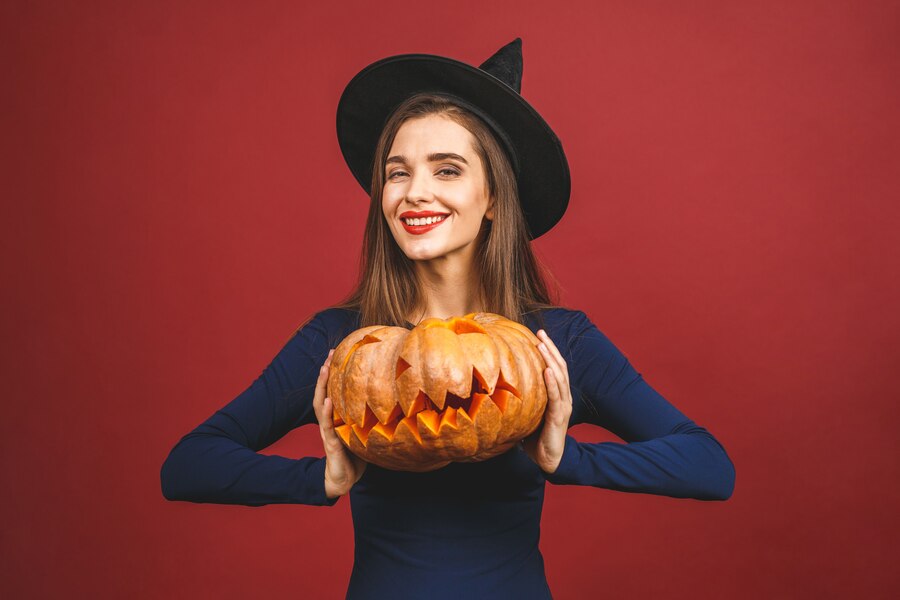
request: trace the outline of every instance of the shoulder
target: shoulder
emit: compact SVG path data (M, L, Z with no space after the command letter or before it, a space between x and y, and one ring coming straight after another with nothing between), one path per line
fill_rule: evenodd
M351 326L355 327L358 323L360 315L359 311L345 308L335 307L328 307L317 312L312 316L312 320L316 321L321 326L330 329L350 327Z
M614 353L618 352L608 337L589 317L584 311L562 306L555 306L548 308L544 308L529 314L528 323L534 332L543 328L561 351L568 355L576 353L589 343L593 352L602 351L606 353Z
M590 322L587 316L583 311L562 306L555 306L541 308L526 314L527 325L535 331L539 329L545 329L552 338L556 336L566 337L576 334L578 330L583 328Z
M312 314L298 326L292 335L290 341L296 343L315 343L333 349L348 334L358 328L359 318L359 311L344 308L328 307Z

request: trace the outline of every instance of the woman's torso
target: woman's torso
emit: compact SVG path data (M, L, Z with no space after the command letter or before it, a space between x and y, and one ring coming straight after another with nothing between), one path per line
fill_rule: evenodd
M428 473L394 472L371 464L350 493L355 542L355 559L347 596L351 599L400 598L459 599L461 594L471 598L550 598L544 572L543 559L538 547L545 480L540 470L518 445L503 455L479 463L455 463Z
M457 463L426 473L393 471L371 464L349 493L354 530L354 563L347 594L348 600L423 598L432 600L469 598L514 598L524 600L552 598L545 575L543 558L539 549L540 525L545 479L539 468L517 444L506 453L483 462ZM344 335L360 325L357 320ZM533 330L539 325L528 323Z

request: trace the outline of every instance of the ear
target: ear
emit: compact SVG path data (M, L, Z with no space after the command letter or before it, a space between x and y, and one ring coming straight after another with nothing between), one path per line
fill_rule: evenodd
M493 206L494 208L494 199L492 195L489 200L489 204L487 209L485 213L485 218L492 221L494 217Z

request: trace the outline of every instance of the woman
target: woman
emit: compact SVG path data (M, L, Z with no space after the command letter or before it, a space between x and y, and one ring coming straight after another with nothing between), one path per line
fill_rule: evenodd
M163 493L170 500L261 505L275 503L334 504L345 493L350 496L355 536L355 561L346 597L353 598L550 598L538 541L545 482L596 486L615 490L710 500L726 500L734 489L734 468L723 447L708 431L694 423L649 386L624 356L582 312L552 305L529 241L549 230L563 216L569 197L569 171L559 141L540 116L520 97L521 40L517 38L477 68L442 57L415 54L391 57L368 66L348 84L338 108L338 136L348 166L371 197L358 287L342 304L317 313L300 327L261 375L248 389L178 442L161 469ZM370 324L412 326L427 317L445 318L477 311L495 312L523 323L537 333L547 366L544 374L549 400L542 427L520 445L498 457L477 463L454 463L430 473L398 472L368 464L348 452L333 430L331 400L324 395L332 349L351 331ZM318 421L326 457L294 459L257 454L293 428ZM567 428L583 421L599 425L619 435L627 443L582 444L567 434Z

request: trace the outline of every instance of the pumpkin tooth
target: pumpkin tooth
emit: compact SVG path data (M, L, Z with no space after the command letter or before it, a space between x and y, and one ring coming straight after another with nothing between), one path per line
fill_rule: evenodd
M359 425L355 424L351 424L352 430L364 447L367 445L367 439L370 431L363 430Z
M399 421L403 414L402 407L398 404L396 404L391 412L384 421L378 421L386 424L394 422Z
M367 450L366 445L360 438L360 432L358 432L350 425L353 434L349 436L349 444L348 444L350 451L359 456L367 457Z
M390 423L386 424L376 423L374 427L370 430L369 435L376 433L388 441L392 441L394 434L399 422L397 423Z
M369 431L378 421L374 413L368 403L365 407L365 411L363 421L361 424L361 428L366 431Z
M424 410L434 410L435 406L428 397L426 393L420 390L415 399L404 414L408 417Z
M472 400L472 396L464 398L448 392L446 396L445 403L445 407L447 406L452 407L457 409L462 408L466 408L470 407Z
M352 426L344 424L339 426L335 428L336 433L340 436L343 441L345 445L350 446L350 438Z
M399 437L404 429L409 431L417 441L420 446L424 443L418 429L417 419L416 416L409 416L399 421L399 422L395 430L395 434L393 437Z
M527 426L522 424L524 418L522 414L523 404L522 400L505 390L501 390L492 397L492 401L496 404L503 414L501 422L501 429L499 437L521 437L526 435L531 432L526 430Z
M440 414L433 410L424 410L417 413L416 416L418 422L425 425L432 433L438 434L442 418Z
M439 433L443 430L445 426L455 429L457 428L457 411L454 407L449 407L442 413L439 428Z
M497 439L500 432L502 420L502 413L489 396L485 394L476 394L471 406L470 414L475 424L475 429L478 436L479 448L484 449L490 449Z
M478 392L491 394L493 392L486 380L476 367L473 366L472 373L473 378L472 389L473 393Z
M470 404L470 408L468 414L474 419L483 404L485 399L490 399L489 395L481 394L475 394L472 399Z
M478 452L479 440L476 427L464 408L461 408L456 411L456 427L442 431L441 442L442 449L454 460L465 459L472 456Z

